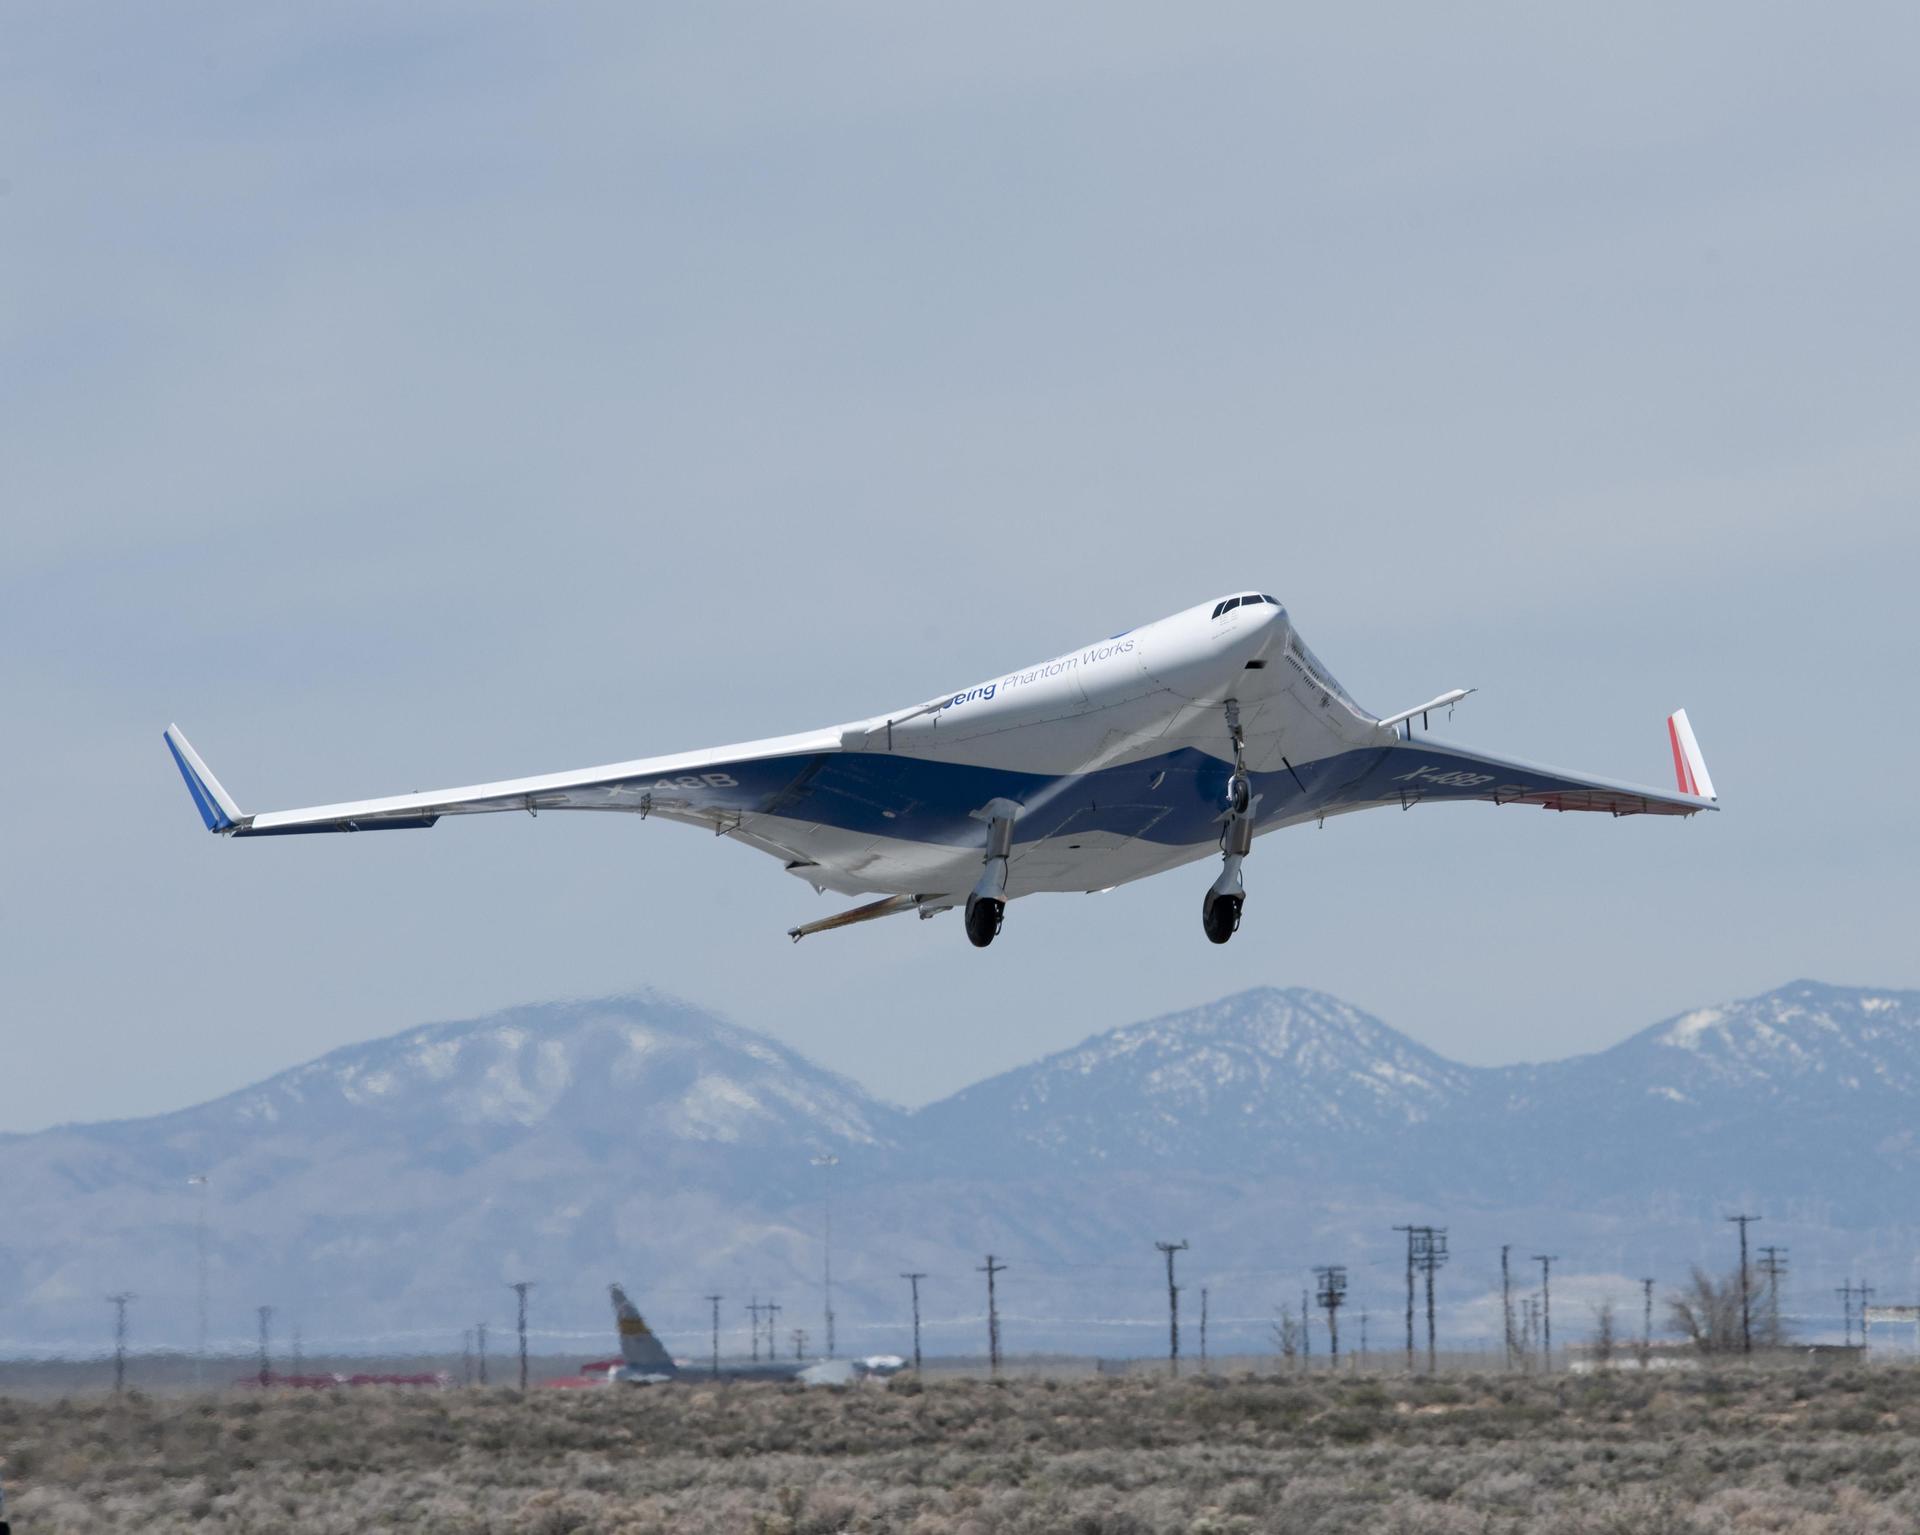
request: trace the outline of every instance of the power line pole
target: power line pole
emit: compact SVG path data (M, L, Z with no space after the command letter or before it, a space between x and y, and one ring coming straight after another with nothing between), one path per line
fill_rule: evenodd
M910 1282L912 1298L913 1341L914 1368L917 1376L921 1369L921 1317L918 1288L920 1280L928 1276L923 1272L911 1272L900 1275Z
M1435 1275L1448 1259L1446 1228L1429 1227L1421 1228L1420 1266L1425 1276L1425 1289L1428 1347L1428 1373L1432 1376L1437 1370L1435 1307Z
M1501 1250L1502 1297L1506 1368L1509 1372L1514 1368L1515 1340L1509 1260L1510 1244L1503 1244Z
M776 1342L778 1313L784 1308L779 1304L770 1300L764 1307L767 1330L766 1342L767 1348L767 1357L770 1362L777 1358Z
M751 1358L754 1363L759 1362L759 1354L763 1307L756 1298L748 1303L746 1309L750 1312L751 1324Z
M1411 1225L1392 1227L1396 1231L1405 1233L1407 1242L1406 1263L1405 1349L1407 1374L1412 1375L1414 1368L1415 1253L1416 1232L1421 1229Z
M205 1173L195 1173L188 1178L188 1185L196 1190L197 1340L194 1377L196 1389L204 1388L209 1335L207 1208L209 1181Z
M1200 1293L1201 1301L1199 1334L1200 1352L1200 1361L1203 1374L1208 1372L1208 1336L1209 1292L1207 1287L1203 1286Z
M1766 1286L1767 1326L1766 1338L1769 1346L1778 1347L1782 1341L1780 1330L1779 1303L1779 1285L1789 1266L1786 1256L1788 1249L1774 1245L1766 1245L1759 1249L1760 1257L1757 1267L1765 1278Z
M1550 1374L1553 1367L1551 1340L1550 1283L1551 1264L1558 1259L1558 1255L1532 1255L1534 1260L1542 1265L1542 1291L1541 1302L1542 1348L1545 1370Z
M1317 1300L1326 1311L1330 1340L1331 1368L1337 1372L1339 1355L1337 1313L1344 1300L1348 1286L1347 1271L1343 1265L1315 1267L1314 1272L1319 1282Z
M508 1286L516 1292L517 1303L518 1362L519 1366L519 1390L524 1393L528 1387L527 1306L527 1291L534 1286L531 1281L518 1281Z
M1642 1369L1648 1368L1651 1355L1651 1342L1653 1295L1655 1280L1651 1277L1644 1277L1641 1281L1643 1289L1643 1336L1641 1352Z
M1358 1366L1363 1368L1368 1352L1368 1333L1369 1313L1367 1308L1363 1306L1360 1316L1360 1346Z
M720 1372L720 1347L719 1342L720 1320L720 1306L723 1296L719 1294L710 1294L705 1297L711 1306L711 1372L714 1379L718 1379Z
M115 1394L124 1394L125 1376L125 1360L127 1336L127 1304L136 1298L132 1292L118 1292L106 1297L108 1303L116 1308L115 1335Z
M257 1309L259 1344L259 1384L263 1389L271 1384L270 1358L270 1324L274 1309L271 1305L259 1305Z
M984 1265L976 1268L976 1272L983 1272L987 1275L988 1302L990 1374L993 1379L998 1380L1000 1365L1000 1338L995 1281L997 1273L1004 1271L1007 1265L996 1261L994 1255L988 1253Z
M803 1327L797 1327L791 1330L791 1339L794 1351L793 1358L798 1361L804 1358L807 1338L807 1330Z
M839 1158L831 1153L823 1153L812 1158L812 1164L826 1170L824 1204L824 1292L825 1358L835 1358L835 1317L833 1303L833 1283L831 1261L832 1223L832 1207L831 1203L832 1169L838 1166Z
M1855 1293L1859 1300L1860 1345L1864 1353L1867 1341L1867 1313L1870 1297L1874 1290L1863 1279L1855 1288Z
M462 1386L471 1386L473 1382L473 1372L472 1329L464 1329L462 1336Z
M1304 1285L1301 1294L1301 1331L1303 1368L1310 1373L1311 1345L1311 1336L1309 1294L1308 1290Z
M484 1388L488 1383L487 1324L483 1321L476 1324L478 1376L478 1384Z
M1170 1313L1170 1374L1177 1376L1179 1365L1179 1343L1178 1288L1175 1281L1175 1254L1188 1249L1189 1243L1184 1239L1177 1243L1158 1241L1154 1245L1165 1256Z
M1729 1221L1738 1224L1740 1231L1740 1282L1742 1325L1743 1353L1751 1354L1751 1313L1750 1276L1748 1256L1748 1226L1761 1218L1747 1213L1725 1217Z

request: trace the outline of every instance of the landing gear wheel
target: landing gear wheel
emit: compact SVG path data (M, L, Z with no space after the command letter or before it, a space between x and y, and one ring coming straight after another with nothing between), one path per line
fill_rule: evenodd
M1203 924L1208 940L1217 945L1228 943L1240 924L1244 895L1219 895L1210 899L1203 908Z
M968 901L965 914L965 926L968 939L977 949L989 946L1000 931L1004 916L1005 902L997 899L975 897Z

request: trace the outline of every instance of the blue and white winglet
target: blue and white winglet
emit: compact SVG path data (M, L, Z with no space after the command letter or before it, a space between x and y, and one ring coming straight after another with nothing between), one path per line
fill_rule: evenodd
M209 831L229 833L248 823L250 818L245 815L199 756L177 725L169 725L164 734L167 746L185 781L196 806Z

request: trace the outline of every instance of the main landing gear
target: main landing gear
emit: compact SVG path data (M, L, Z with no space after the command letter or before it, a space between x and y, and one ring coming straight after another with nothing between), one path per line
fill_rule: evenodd
M1229 780L1220 841L1223 857L1222 871L1203 897L1203 927L1209 941L1217 945L1227 943L1240 926L1245 897L1241 866L1251 847L1257 798L1244 765L1244 737L1241 729L1237 700L1228 699L1224 708L1236 755L1233 774Z
M1014 831L1014 822L1022 807L1008 799L996 798L972 815L987 823L988 831L983 871L965 905L965 928L968 939L976 948L986 948L998 934L1004 919L1008 873L1008 862Z

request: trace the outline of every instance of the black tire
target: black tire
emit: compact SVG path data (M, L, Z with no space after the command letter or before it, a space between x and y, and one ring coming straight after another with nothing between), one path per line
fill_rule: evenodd
M990 945L1000 930L1004 916L1004 902L996 899L975 898L968 901L965 916L966 933L971 944L979 949Z
M1217 945L1228 943L1240 924L1244 896L1240 895L1223 895L1213 898L1203 909L1203 924L1208 940Z

